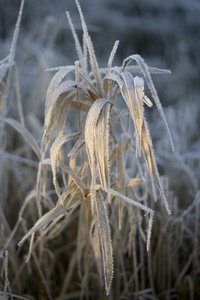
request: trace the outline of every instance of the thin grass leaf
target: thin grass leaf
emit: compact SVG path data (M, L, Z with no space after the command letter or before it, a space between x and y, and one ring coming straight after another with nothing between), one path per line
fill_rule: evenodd
M84 33L83 36L83 54L84 64L83 69L87 75L88 72L88 54L87 45Z
M12 41L12 46L11 44L9 59L8 63L9 67L10 68L14 62L16 49L16 46L18 38L19 32L21 21L24 5L24 0L22 0L21 3L18 16L17 21L15 27L14 33Z
M23 109L21 95L19 81L19 77L18 70L16 64L14 66L14 78L15 78L14 82L16 94L17 102L19 117L21 123L25 128L25 123Z
M2 100L1 107L2 112L2 116L6 117L6 105L8 98L10 88L10 84L12 73L12 67L14 64L15 55L16 51L16 47L18 38L21 20L24 6L24 0L22 0L21 3L15 28L12 40L12 43L10 48L10 52L8 62L8 71L7 75L5 88Z
M80 189L83 195L83 197L86 197L88 192L88 190L86 186L82 180L71 168L64 164L60 162L58 165L58 167L59 167L70 175L72 179L77 185Z
M87 88L89 94L93 95L90 100L87 101L93 102L92 99L96 99L95 100L99 98L99 93L97 89L93 84L92 81L88 75L84 70L80 68L79 71L79 75L82 80L83 80L84 86L85 87Z
M144 116L143 103L143 91L144 87L143 83L143 79L138 77L133 78L131 74L127 72L122 72L122 77L124 81L123 87L119 87L121 88L121 92L124 98L129 109L135 126L136 134L136 156L138 152L139 154L141 154L141 147L142 129L142 125Z
M118 40L116 41L115 41L114 45L109 57L108 62L108 69L111 69L113 60L116 52L119 45L119 40Z
M148 70L149 73L158 74L171 74L171 71L170 70L162 69L154 67L151 67L147 66ZM132 66L126 65L126 70L134 73L142 73L141 68L138 66Z
M39 219L35 224L29 231L22 239L18 244L20 247L24 242L25 240L35 232L41 229L42 229L49 224L49 223L62 214L64 214L66 211L65 207L62 205L58 205L60 206L57 206L50 211L48 212Z
M82 26L86 41L90 57L91 68L94 76L95 78L99 93L99 96L102 97L104 96L102 85L102 81L101 76L99 70L98 63L96 58L94 49L93 44L90 37L88 33L88 31L80 5L78 0L75 0L79 13L82 25Z
M70 157L70 156L74 158L76 155L79 150L80 152L80 150L84 145L85 144L85 140L82 134L81 136L77 141L73 147L68 154L68 157Z
M171 74L171 71L170 70L155 68L157 67L151 67L147 66L148 68L149 73L156 74ZM132 73L142 73L141 68L138 66L132 66L126 65L126 71L128 71ZM107 68L100 68L99 70L101 74L107 74L114 69L115 69L115 67L111 67L111 69ZM122 67L120 68L121 70L122 72Z
M62 83L55 88L52 94L52 99L53 99L50 103L48 110L46 111L44 124L45 128L45 131L48 131L48 127L49 128L51 123L51 119L53 119L54 115L55 112L58 111L59 107L59 102L57 102L62 100L63 93L66 97L68 93L75 88L76 84L76 82L71 80L69 80Z
M56 137L62 136L63 134L64 129L68 112L70 105L71 104L73 99L75 95L75 92L71 93L62 99L62 101L60 105L60 107L57 114L57 120L55 125L56 127Z
M8 153L9 152L0 150L0 155L4 158L2 159L6 159L10 161L10 160L21 164L25 164L24 165L33 167L38 168L38 162L32 161L34 160L27 159L17 155Z
M117 189L120 194L125 194L125 172L123 154L123 135L116 146L116 150L117 168ZM119 211L119 215L118 220L119 228L121 231L122 223L122 218L124 207L124 201L121 201L121 199L118 199Z
M81 66L84 70L84 58L82 49L77 35L71 19L69 12L67 10L66 14L68 21L75 43L76 50L81 64Z
M156 193L153 180L155 179L158 186L161 197L168 213L169 214L171 213L166 197L165 197L157 167L154 156L154 152L153 147L150 136L147 124L147 123L144 119L142 130L142 147L145 158L149 172L151 178L153 190L154 192L154 197L156 200Z
M0 66L0 82L2 82L8 70L8 65L9 64L5 63L1 65Z
M85 254L87 257L89 251L88 247L89 243L89 237L88 233L90 230L90 213L91 215L90 207L88 199L86 199L81 205L80 209L78 226L77 243L76 251L77 255L78 272L80 277L81 279L82 277L81 262L82 256L83 258Z
M150 215L149 221L148 224L147 242L147 250L149 250L151 234L152 230L152 226L153 222L154 211L150 208L144 205L139 202L137 202L119 193L112 189L110 189L110 192L112 195L122 199L124 201L135 206L144 211L148 214Z
M0 119L4 122L10 125L11 126L22 135L22 136L28 143L39 159L40 159L40 150L38 145L34 138L28 130L20 123L16 120L10 118L6 118L4 119Z
M57 164L57 160L59 152L62 146L69 141L76 138L81 134L79 133L74 133L74 134L66 136L65 135L63 136L58 137L54 142L50 150L50 157L52 170L53 176L53 181L57 195L60 196L60 192L56 175Z
M102 262L103 260L101 248L100 236L99 235L99 230L96 218L94 218L91 225L90 232L90 242L92 246L94 253L94 254L96 261L99 274L99 275L101 286L103 286L103 276L104 278Z
M60 108L63 104L65 101L65 105L64 108L66 113L73 98L70 94L70 93L76 85L75 81L69 81L61 83L58 87L57 87L53 93L54 102L51 104L45 116L44 127L44 132L42 140L43 150L43 152L45 152L48 146L50 141L50 136L55 125L56 127L58 117L59 117ZM63 114L62 117L62 125L60 130L62 131L62 129L64 125Z
M102 196L100 192L98 194L98 198L96 202L97 213L98 219L98 224L99 234L101 242L101 248L103 260L104 277L105 281L105 286L107 294L108 295L109 293L114 271L113 266L113 254L111 238L110 227L105 204Z

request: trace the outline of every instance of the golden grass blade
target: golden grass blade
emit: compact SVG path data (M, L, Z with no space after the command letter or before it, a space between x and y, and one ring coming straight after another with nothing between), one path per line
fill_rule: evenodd
M58 114L59 116L60 109L64 101L65 101L65 105L64 109L66 113L73 98L70 94L69 92L73 89L75 85L75 81L68 81L62 83L57 87L53 93L53 98L54 100L47 111L45 116L44 127L44 132L42 140L43 150L44 153L47 148L50 140L50 138L53 128L57 125ZM59 135L62 131L64 124L64 119L63 121L64 116L62 114L62 125L60 129L59 130Z
M81 19L82 25L83 30L87 45L90 57L91 68L96 81L97 87L98 87L99 97L103 97L104 95L104 91L103 93L101 74L100 76L99 68L95 53L92 41L88 33L88 31L80 5L78 0L75 0L79 13Z
M91 179L91 199L92 211L94 214L94 204L96 200L96 181L95 160L95 140L94 142L95 134L95 130L98 119L102 109L108 102L106 99L100 99L96 100L91 107L88 113L85 125L85 140L88 156L92 178Z
M42 175L42 165L41 160L39 163L37 175L36 184L36 200L37 206L39 217L43 216L42 215L41 202L40 195L41 197L41 191Z
M75 157L75 156L80 149L84 146L85 142L84 138L83 137L82 135L77 141L73 147L68 154L69 158L71 155L71 157Z
M146 80L148 86L152 94L152 96L155 102L162 119L167 132L167 133L170 143L173 152L175 150L170 131L166 120L165 115L156 90L153 83L151 76L148 70L148 68L145 62L141 56L139 55L131 55L126 59L124 60L122 69L123 69L128 65L131 60L135 60L140 68Z
M125 170L124 166L123 151L123 136L122 136L116 146L116 150L117 168L117 189L120 194L125 194L125 174L124 170ZM119 226L119 230L121 230L122 226L122 218L124 207L124 201L121 201L121 199L117 199L118 201L119 211L118 222Z
M94 143L94 139L95 131L96 124L100 113L103 106L105 105L106 101L105 99L97 99L91 107L88 113L85 125L85 140L88 153L89 162L91 167L92 167L93 163Z
M146 122L143 115L143 105L144 97L143 88L144 90L143 81L138 76L133 79L129 72L123 71L125 72L120 72L119 68L115 68L114 72L107 75L106 78L108 78L116 81L120 87L122 95L125 100L130 111L135 126L136 132L136 144L140 153L142 147L151 179L153 192L155 200L157 199L155 186L153 177L156 181L160 192L161 197L168 212L170 215L170 209L163 191L156 163L154 157L154 153L152 144Z
M70 175L72 179L79 188L81 191L83 195L83 197L86 197L88 192L88 190L82 179L68 166L63 163L60 162L58 165L58 167L59 167Z
M0 119L11 126L22 135L22 136L28 143L39 159L40 159L41 155L40 154L40 150L38 145L34 138L28 130L20 123L18 121L11 118L7 118L3 119Z
M89 111L90 107L90 106L82 101L79 100L79 102L72 101L71 103L71 107L73 107L80 111L87 112Z
M100 176L101 186L102 184L103 188L109 190L110 186L109 155L109 123L110 107L110 103L107 102L102 108L97 121L95 129L95 149Z
M61 98L61 102L60 107L58 111L57 118L54 114L55 119L57 120L55 125L56 127L56 137L63 135L63 133L67 116L70 105L76 93L75 92L68 94L66 98L65 95L62 100Z
M78 230L77 241L77 246L76 250L77 256L78 272L81 279L83 275L82 276L81 265L82 265L81 261L82 257L86 257L89 255L89 251L88 247L90 243L89 239L90 225L90 217L91 213L90 208L89 199L87 199L81 204L79 216Z
M93 219L90 230L90 242L92 246L94 254L96 261L97 267L98 269L101 286L103 286L103 276L102 256L101 245L99 233L97 221L96 219L98 218L93 218Z
M101 248L103 261L104 276L105 282L105 286L107 294L108 295L109 293L114 271L113 266L113 254L110 229L106 208L101 192L98 193L98 198L96 202L97 213L98 219L98 227L101 244Z
M74 134L66 136L64 135L57 138L54 142L50 150L50 157L52 170L53 176L53 181L57 195L60 196L60 192L56 175L57 172L56 171L58 163L57 162L58 155L61 148L64 144L73 139L77 138L80 134L81 133L74 133Z
M132 181L131 179L127 185L128 186L132 186L139 185L143 183L144 183L145 179L143 178L133 178Z
M141 154L141 147L142 129L143 117L144 119L143 112L144 112L143 107L143 91L144 87L142 78L138 77L133 78L131 74L128 72L123 72L122 75L123 81L124 79L124 84L121 89L121 92L123 96L131 114L135 126L136 134L136 155L137 157L137 153Z
M68 93L75 88L76 84L76 82L71 80L69 80L62 83L55 88L52 94L52 99L53 99L50 103L48 110L46 111L44 124L46 132L50 125L52 117L57 110L58 112L59 106L59 105L58 101L62 99L60 96Z
M109 73L106 77L106 79L110 79L116 81L120 87L121 93L128 107L131 114L132 119L134 123L136 132L136 154L141 152L141 144L142 126L144 115L143 117L144 111L143 107L144 89L144 83L142 78L138 77L133 78L132 74L129 72L125 71L121 72L120 68L115 68L113 72Z
M97 88L93 85L92 81L88 75L83 69L79 69L79 75L83 82L84 82L84 86L88 92L89 94L90 92L93 96L91 100L88 101L93 102L92 99L94 98L95 100L99 98L99 94ZM83 85L79 85L80 87Z
M53 93L58 86L59 86L61 82L67 74L73 71L75 71L75 66L66 66L68 67L63 67L59 68L58 72L55 74L50 83L47 91L45 107L45 114L46 114L51 102L54 101L53 94Z

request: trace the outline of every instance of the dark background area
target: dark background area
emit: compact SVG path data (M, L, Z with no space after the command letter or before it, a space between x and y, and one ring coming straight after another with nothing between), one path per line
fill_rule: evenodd
M187 0L183 1L173 0L166 1L154 0L150 1L144 0L127 0L123 1L115 0L101 0L99 1L87 0L80 1L95 48L95 50L101 66L105 66L110 52L115 40L120 40L120 44L116 56L116 64L121 64L124 58L132 54L139 54L146 60L148 64L157 67L170 69L173 75L167 76L163 76L155 79L160 97L165 105L175 103L178 101L191 101L199 95L200 61L200 2L196 0ZM64 0L53 1L41 0L37 0L33 1L27 0L25 4L19 41L21 43L25 40L29 39L38 47L38 51L49 48L54 50L57 56L62 56L62 64L72 63L77 58L74 49L74 45L65 15L67 9L70 13L73 21L78 32L81 38L80 22L77 10L74 1ZM1 44L6 42L8 38L12 38L12 33L14 28L20 2L19 0L0 0L0 32ZM49 68L52 62L50 60Z

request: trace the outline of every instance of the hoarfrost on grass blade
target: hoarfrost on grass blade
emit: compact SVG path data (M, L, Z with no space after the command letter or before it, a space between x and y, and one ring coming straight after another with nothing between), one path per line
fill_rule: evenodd
M165 116L161 103L156 90L153 83L150 73L148 70L148 66L146 64L144 60L140 55L136 54L137 55L132 55L127 58L124 60L122 69L126 69L125 68L129 63L131 60L135 60L141 69L146 80L148 86L152 94L152 96L155 102L160 114L166 129L169 139L172 150L172 151L176 151L175 150L172 138L170 132Z
M111 238L109 222L105 204L103 198L101 194L101 192L98 193L98 198L96 202L97 210L98 222L98 226L101 243L101 248L103 260L103 264L104 274L105 284L107 295L109 294L111 284L114 270L113 269L113 254Z
M130 204L131 204L146 212L146 213L150 215L149 223L148 227L147 240L147 250L149 250L150 245L150 241L152 229L152 225L153 221L154 210L153 210L147 206L144 205L131 199L130 198L123 195L119 193L112 189L110 189L110 193L115 196Z
M66 211L65 207L63 205L59 205L54 208L41 217L30 230L22 239L18 244L20 246L22 245L27 238L35 232L43 228L56 218L61 214L64 214Z
M103 187L109 191L110 185L109 163L109 125L108 123L109 121L110 103L107 102L102 108L97 121L95 129L95 149L100 176L101 184Z
M81 66L84 70L84 60L83 53L79 40L77 35L73 24L69 13L67 10L66 14L70 27L75 43L76 49L81 65Z
M108 62L108 69L111 69L113 60L116 52L119 45L119 40L115 41L112 51L111 50L110 56Z
M67 66L65 67L61 67L58 71L53 77L49 85L47 92L45 107L45 113L46 115L48 108L49 110L50 103L55 99L52 96L54 91L59 85L65 76L69 73L73 71L75 71L75 66Z
M56 139L53 144L50 151L50 157L52 169L53 177L53 182L55 186L56 191L58 196L60 196L60 193L58 183L56 177L57 159L59 152L59 151L64 144L73 139L77 138L80 134L81 133L74 133L74 134L66 136L61 136Z
M124 141L123 134L116 146L116 150L117 168L117 189L120 194L125 194L125 169L124 165L123 148L123 139ZM122 218L124 207L124 201L123 201L119 198L117 198L118 202L119 212L119 218L118 220L119 228L121 231L122 225Z
M95 78L99 93L99 96L102 97L104 96L104 92L103 92L101 75L99 71L99 67L98 64L94 50L92 41L88 33L88 31L80 5L78 0L75 0L80 16L82 24L82 26L86 41L90 57L91 68L93 72L93 74Z
M95 163L95 140L94 142L95 134L95 130L99 116L104 105L105 105L110 102L105 99L100 99L96 100L91 107L88 113L85 125L85 142L86 144L89 161L91 172L92 179L91 180L91 198L92 212L94 212L94 203L96 200L96 184Z

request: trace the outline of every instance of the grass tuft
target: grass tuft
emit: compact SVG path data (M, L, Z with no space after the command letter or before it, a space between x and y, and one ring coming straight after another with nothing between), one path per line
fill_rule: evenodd
M75 0L82 26L83 36L80 42L69 13L66 13L76 48L78 59L71 65L48 69L49 73L55 72L47 88L44 112L43 127L36 117L24 115L19 82L19 74L15 60L17 42L24 3L22 0L10 50L10 55L0 61L0 113L1 135L0 164L1 168L0 229L0 262L1 270L0 299L189 299L195 299L199 294L197 286L200 268L199 257L200 202L199 181L192 171L194 165L200 166L200 157L196 152L190 157L188 153L181 155L160 150L158 146L165 138L161 136L154 149L148 121L144 113L154 113L153 101L155 103L165 128L172 150L174 151L173 137L177 142L179 138L176 130L173 114L169 109L166 117L152 79L151 74L167 74L171 71L149 67L140 55L134 54L124 59L121 66L112 66L120 41L115 42L107 61L106 68L100 68L79 1ZM183 175L183 182L187 184L187 192L191 201L182 204L182 198L176 195L176 189L182 189L178 184L172 188L172 162L176 167L176 172ZM12 99L10 92L13 86L16 95L18 115L15 119L9 115L9 103ZM170 124L174 130L171 135L167 121L168 117L174 123ZM160 121L156 120L153 125L161 128ZM161 131L155 130L153 137ZM29 119L33 127L27 125ZM165 177L159 174L166 171ZM145 92L149 89L151 97Z

